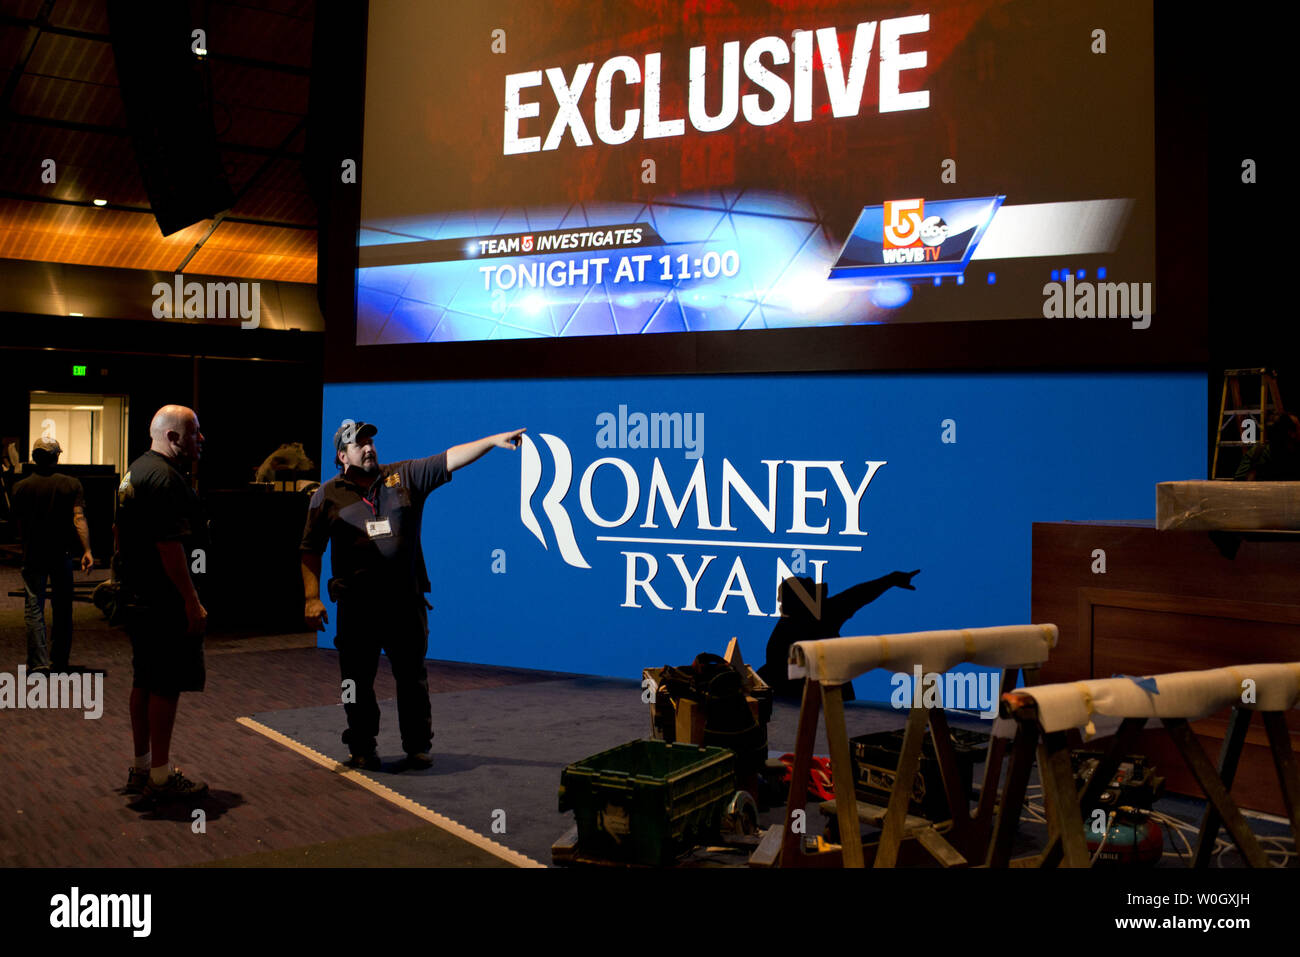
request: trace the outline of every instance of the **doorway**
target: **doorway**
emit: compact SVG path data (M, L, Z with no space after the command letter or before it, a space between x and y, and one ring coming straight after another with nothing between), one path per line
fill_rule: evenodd
M128 414L128 397L119 395L93 395L58 393L34 391L30 393L29 418L29 432L32 442L42 437L55 439L63 449L60 465L107 465L120 474L126 468L125 455Z

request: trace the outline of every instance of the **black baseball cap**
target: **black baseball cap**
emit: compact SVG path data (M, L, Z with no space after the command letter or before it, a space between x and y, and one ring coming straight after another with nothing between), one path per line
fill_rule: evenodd
M349 443L345 439L345 434L352 432L352 443L360 443L365 437L376 435L378 426L358 421L350 424L346 421L336 432L334 438L336 453L344 451Z

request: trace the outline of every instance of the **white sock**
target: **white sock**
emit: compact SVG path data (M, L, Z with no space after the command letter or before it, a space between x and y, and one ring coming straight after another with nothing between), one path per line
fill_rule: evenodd
M150 777L153 784L160 785L165 784L172 772L172 767L168 764L158 767L153 767L150 773Z
M145 769L150 767L150 752L147 751L142 754L136 755L132 764L132 769Z

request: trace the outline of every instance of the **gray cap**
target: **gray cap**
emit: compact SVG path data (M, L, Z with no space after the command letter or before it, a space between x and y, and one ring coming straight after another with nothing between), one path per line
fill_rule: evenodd
M33 458L39 452L51 458L56 457L61 454L62 449L59 443L54 438L40 437L33 445L32 452Z
M344 451L349 443L345 437L349 430L352 434L351 443L359 443L364 437L376 435L378 429L375 425L358 421L354 423L342 425L336 432L334 438L336 453Z

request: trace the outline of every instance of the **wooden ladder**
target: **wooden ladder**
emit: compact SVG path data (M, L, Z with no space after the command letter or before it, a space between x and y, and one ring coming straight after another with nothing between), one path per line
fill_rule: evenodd
M1220 413L1211 473L1211 478L1215 480L1232 480L1232 475L1219 475L1218 468L1221 448L1252 446L1266 441L1266 423L1270 414L1282 413L1283 408L1274 371L1262 368L1225 370L1221 398ZM1259 378L1259 406L1254 408L1243 407L1242 387L1241 378ZM1253 442L1244 441L1246 425L1253 418L1256 433ZM1224 439L1225 431L1235 425L1234 438ZM1229 392L1232 398L1232 408L1228 407Z

